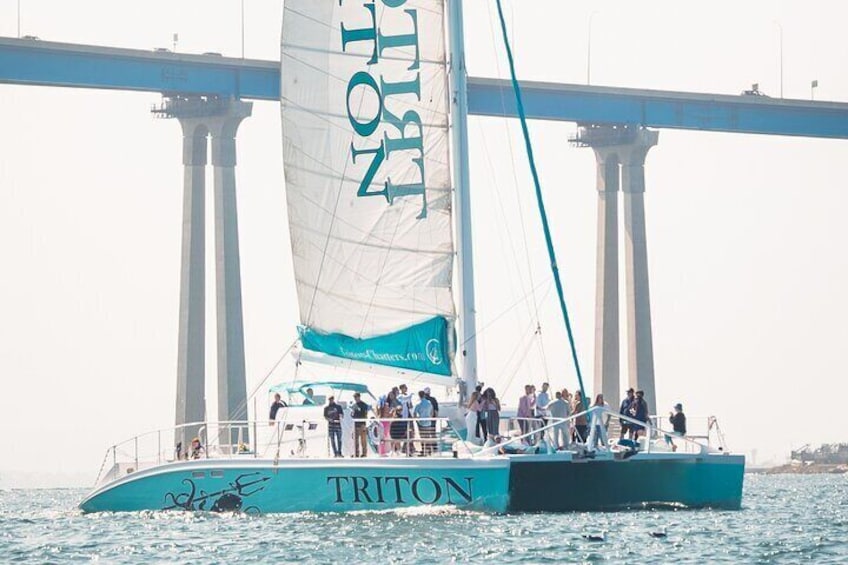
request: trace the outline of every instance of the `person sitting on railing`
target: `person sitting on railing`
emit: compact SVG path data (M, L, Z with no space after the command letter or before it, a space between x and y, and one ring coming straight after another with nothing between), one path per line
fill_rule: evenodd
M418 424L419 434L422 440L422 455L427 455L433 452L433 448L432 441L435 437L435 431L434 412L432 404L428 399L426 394L423 390L418 392L419 398L419 402L414 409L414 416L417 420Z
M555 420L563 420L568 418L570 408L568 403L563 398L563 394L560 390L555 392L555 400L548 405L548 409L550 413L550 417ZM553 443L556 449L563 449L567 448L569 443L568 432L568 422L560 421L553 426L551 435L553 439Z
M670 422L672 425L674 434L681 437L686 435L687 431L686 426L686 417L682 410L682 403L677 403L674 407L674 411L670 413ZM666 435L666 441L672 446L672 450L676 451L677 447L669 435Z
M200 459L204 455L205 451L198 437L194 437L192 441L190 446L189 455L191 459Z
M577 416L574 420L574 426L573 441L585 442L587 438L588 422L586 415L584 414ZM580 414L586 410L585 406L583 402L582 394L579 390L574 392L571 409L572 414Z
M340 405L335 403L333 395L328 398L328 403L324 410L323 414L328 423L328 428L331 446L335 457L342 457L341 426L341 420L343 416L343 410Z
M269 425L272 426L275 424L278 411L282 408L286 408L287 404L281 400L281 396L279 393L275 393L274 398L274 402L271 404L269 416Z

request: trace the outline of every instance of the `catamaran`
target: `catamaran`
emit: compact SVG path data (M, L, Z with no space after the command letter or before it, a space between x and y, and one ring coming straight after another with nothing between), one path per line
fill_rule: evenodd
M200 422L138 436L108 449L95 489L79 504L83 511L191 510L273 512L378 510L423 505L446 505L491 512L600 510L655 506L740 508L745 457L732 454L709 433L675 438L657 422L643 423L600 406L518 432L505 417L495 439L481 446L467 422L465 404L476 385L473 265L471 247L462 10L460 0L399 0L345 1L285 0L281 44L281 108L288 217L301 322L295 349L296 366L341 366L364 377L359 381L295 380L268 389L282 396L279 413L271 421ZM458 394L457 402L443 402L437 418L401 419L405 436L396 439L379 418L353 419L348 409L342 422L343 457L330 456L323 408L330 398L349 409L354 393L376 402L370 387L388 374L420 386L441 386ZM521 119L554 278L569 338L571 331L525 121ZM589 438L562 446L551 443L554 431L583 417L590 418ZM619 422L646 426L646 433L636 442L607 437ZM367 457L350 457L356 426L366 426L371 447ZM502 30L520 114L521 97L501 13ZM573 340L569 339L579 387L585 396ZM459 314L454 304L454 260L458 272ZM175 440L188 430L197 437L189 446Z

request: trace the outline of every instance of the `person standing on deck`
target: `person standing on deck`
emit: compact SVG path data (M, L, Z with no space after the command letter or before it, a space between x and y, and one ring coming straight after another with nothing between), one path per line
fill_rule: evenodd
M526 435L531 429L531 420L534 416L535 404L535 396L533 393L533 386L528 384L529 385L525 385L525 393L519 400L517 414L521 435Z
M355 392L353 396L354 402L352 408L352 417L354 420L354 444L355 448L354 453L354 457L366 457L367 453L367 432L365 419L367 418L370 406L361 400L361 396L359 392Z
M414 409L414 416L418 422L418 427L422 445L421 456L431 454L433 449L432 441L435 437L435 428L433 419L434 415L433 406L427 397L427 394L423 390L419 392L419 402Z
M488 436L486 439L490 438L494 439L499 436L499 414L501 407L499 400L496 396L494 389L489 386L483 394L483 401L481 409L485 414L486 431Z
M287 404L281 400L281 396L279 393L275 393L274 398L274 402L271 404L269 416L269 426L273 426L275 424L278 411L282 408L286 408Z
M620 405L619 414L630 416L629 411L631 405L635 399L634 390L631 386L626 392L626 394ZM623 438L629 434L630 424L627 420L620 419L620 438Z
M400 409L399 416L404 419L401 428L403 433L403 437L407 440L402 443L402 451L410 456L415 452L413 442L409 441L414 437L414 428L409 420L412 416L413 404L413 395L408 393L408 388L406 384L400 384L400 392L398 396L398 401L400 404Z
M335 457L342 457L342 449L341 421L343 414L343 410L340 405L335 403L333 395L328 398L328 404L324 409L323 414L328 423L328 428L331 446Z
M629 413L631 417L641 422L646 423L649 416L647 403L644 399L644 391L638 390L635 398L629 409ZM634 441L638 441L639 435L644 433L645 427L639 424L631 424L630 427Z
M564 400L562 391L555 392L555 400L548 404L549 415L552 420L563 420L568 418L570 408L568 402ZM567 448L569 443L568 430L568 423L563 421L559 421L553 426L551 435L555 449L563 449Z
M543 428L547 425L549 413L548 406L551 401L550 395L548 391L549 389L549 383L543 382L541 391L536 398L536 409L535 407L536 416L540 421L541 427ZM544 439L545 435L545 431L543 429L540 434L540 439Z
M588 420L585 414L583 414L576 417L574 421L574 440L583 443L585 442L587 438ZM578 389L573 395L572 408L572 414L580 414L586 410L581 393Z
M438 417L439 413L439 406L438 402L435 398L431 396L430 389L429 387L425 387L423 390L427 399L432 406L433 410L433 417Z
M596 445L603 447L607 445L607 436L606 432L608 416L603 410L607 406L602 394L598 394L592 407L596 410L591 413L591 431L590 438L592 439L590 448L594 449Z
M483 400L482 389L483 385L482 383L477 385L469 400L467 406L467 410L473 413L475 424L475 437L480 438L485 442L486 438L485 413L481 409L481 404Z
M315 401L313 395L314 393L312 388L307 388L306 392L305 397L302 403L304 405L315 405Z

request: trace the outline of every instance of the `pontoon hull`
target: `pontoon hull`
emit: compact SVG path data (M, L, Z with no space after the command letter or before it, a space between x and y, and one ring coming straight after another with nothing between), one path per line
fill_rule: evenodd
M510 493L509 512L527 512L598 511L648 507L668 507L740 509L744 471L744 455L693 455L640 453L626 460L555 460L548 456L513 457L510 472Z
M272 461L255 459L205 460L171 463L135 472L96 489L79 505L84 512L159 510L177 509L207 511L237 511L259 513L348 511L389 509L425 505L449 505L490 512L504 512L507 507L509 472L509 461L501 457L483 461L442 458L435 459L399 458L395 459L344 459L281 461L276 466Z

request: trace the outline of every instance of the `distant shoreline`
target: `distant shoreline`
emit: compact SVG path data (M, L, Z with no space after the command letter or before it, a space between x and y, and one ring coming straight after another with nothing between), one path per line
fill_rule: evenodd
M752 474L793 474L798 475L821 474L848 474L848 464L807 464L790 463L774 467L760 468L750 468L745 471Z

